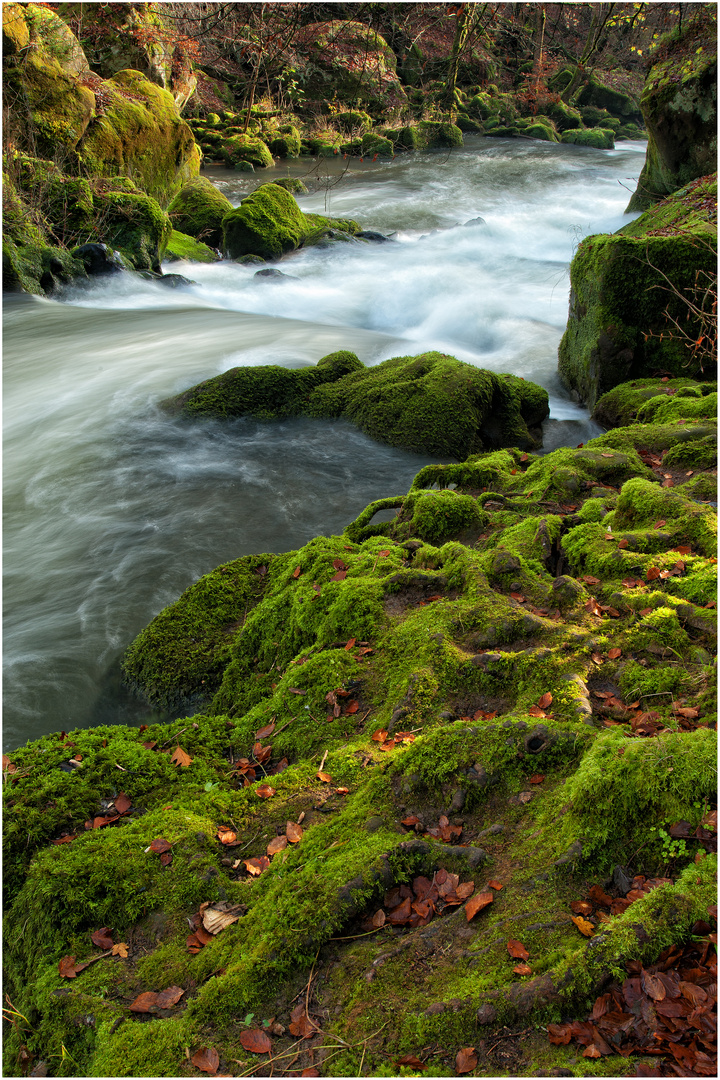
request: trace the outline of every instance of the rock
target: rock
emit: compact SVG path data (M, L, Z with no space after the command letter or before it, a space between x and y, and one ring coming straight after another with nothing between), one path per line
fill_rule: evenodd
M384 234L371 230L362 230L355 234L357 239L360 239L376 243L391 243L395 242L392 238L384 235Z
M648 132L648 144L646 161L627 210L642 210L693 180L717 170L716 55L716 12L712 9L700 7L684 25L681 33L660 46L647 77L641 100L642 113Z
M610 130L598 128L593 128L588 130L582 129L570 129L563 131L560 141L563 143L590 147L597 149L614 149L614 132Z
M233 209L229 199L204 177L197 177L182 187L169 206L168 210L174 229L190 236L212 248L221 248L223 241L222 219Z
M458 788L454 793L450 805L450 812L461 812L464 806L466 798L466 794L463 788Z
M355 222L327 218L302 212L291 194L277 184L269 183L262 185L243 200L239 207L228 211L223 220L223 249L234 260L249 253L270 259L277 258L302 246L317 243L328 229L335 229L347 235L353 235L361 230Z
M98 276L123 272L127 267L117 251L113 251L106 243L88 243L73 249L72 253L75 258L82 262L88 275L93 276Z
M663 371L672 376L698 375L688 363L688 350L683 340L679 340L662 308L684 326L690 338L705 332L690 310L687 299L699 273L714 274L716 231L712 220L716 203L715 178L699 179L655 206L614 234L593 235L582 241L570 266L571 289L568 325L560 345L558 369L563 380L592 410L599 397L620 383Z
M482 370L438 353L430 353L417 357L397 357L367 369L354 357L353 366L328 378L326 365L321 377L317 374L325 359L314 369L292 371L275 367L236 368L185 392L174 403L186 412L233 416L261 408L265 418L304 414L317 417L345 417L374 439L419 452L441 453L462 458L472 451L499 445L534 445L531 430L547 412L547 392L526 380ZM448 490L434 494L418 491L409 496L416 534L425 539L438 536L438 511L447 517L448 527L469 527L484 520L484 512L473 497ZM243 239L252 231L261 237L261 224L269 226L264 204L254 203L240 216L249 199L225 219L227 237L241 249L251 241ZM297 217L289 215L275 235L286 236L288 243L298 241L303 216L288 193L281 194L292 203ZM276 185L261 186L250 200L272 188L270 210L277 221Z
M220 257L217 251L203 243L196 240L192 237L177 231L173 230L167 243L163 257L164 261L177 261L182 260L203 263L210 263L219 261Z
M294 276L283 273L283 272L273 268L267 268L258 271L254 274L254 278L273 279L297 280Z
M307 194L309 190L305 183L301 179L293 177L284 177L273 180L274 183L288 191L295 194Z
M231 135L222 142L219 148L220 155L229 167L236 167L246 165L262 168L272 167L274 163L272 155L266 144L261 139L248 134L238 133Z
M581 584L574 578L567 576L560 576L554 580L552 587L553 591L553 599L562 607L566 607L573 606L580 598L584 594L584 590Z
M478 1024L483 1025L487 1025L494 1024L498 1018L497 1010L491 1004L483 1004L476 1010L476 1019Z

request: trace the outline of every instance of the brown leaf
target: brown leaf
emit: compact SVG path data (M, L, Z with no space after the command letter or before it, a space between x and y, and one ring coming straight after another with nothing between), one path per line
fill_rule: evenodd
M320 1075L319 1071L313 1067L309 1067L301 1071L300 1075L304 1077L319 1077Z
M526 976L532 974L532 970L529 965L522 963L517 965L513 968L513 972L517 974L522 976Z
M270 1053L272 1048L272 1044L270 1039L264 1031L255 1028L243 1031L240 1035L240 1042L245 1050L258 1054L263 1054Z
M524 595L516 592L511 592L510 595L513 599L520 603L524 603L525 599Z
M623 538L619 541L618 546L619 549L624 549L628 547L628 540Z
M372 923L373 927L377 928L381 928L385 924L386 918L386 914L382 908L373 915L372 919Z
M556 1045L568 1045L572 1037L571 1025L567 1023L559 1024L551 1024L547 1025L548 1038L550 1043Z
M294 844L299 842L302 838L303 834L303 830L301 826L289 820L286 825L286 835L289 842Z
M113 956L119 956L125 960L128 956L128 945L123 942L113 945L111 951Z
M288 692L301 696L307 696L307 691L298 688L288 687Z
M190 953L195 954L199 953L203 947L203 943L199 939L196 934L190 934L186 939L186 945Z
M164 838L155 838L150 845L150 850L157 854L171 851L171 844Z
M571 911L578 915L591 915L593 910L592 905L587 901L575 901L570 904Z
M158 1008L165 1009L171 1008L179 1002L180 998L184 995L185 991L182 987L172 986L157 994L157 999L156 1004Z
M402 1066L409 1067L418 1071L423 1071L427 1069L427 1065L414 1055L408 1054L401 1058L396 1060L395 1063L398 1066Z
M332 779L330 775L323 771L318 771L316 775L318 779L325 783L331 783Z
M178 745L171 758L172 762L181 767L188 767L193 760L193 758L189 755Z
M641 969L640 978L642 988L647 995L655 1001L662 1001L666 996L666 988L662 980L644 969Z
M494 879L488 882L489 887L499 891L503 888L503 883L502 883Z
M108 950L113 948L112 931L109 927L104 927L91 934L91 940L94 945L104 950Z
M119 815L124 815L131 807L132 803L130 798L123 792L121 792L114 801L115 809Z
M612 660L616 659L622 655L622 650L618 647L614 647L608 651L608 659Z
M456 1056L455 1063L455 1069L456 1075L462 1075L472 1072L477 1066L478 1060L473 1047L468 1047L459 1050Z
M220 826L216 835L218 840L224 845L233 844L237 839L237 835L229 826Z
M191 1063L198 1069L211 1075L216 1075L219 1064L219 1053L213 1048L204 1047L195 1052L191 1058Z
M130 1011L138 1013L148 1013L157 1004L158 994L154 992L143 992L129 1006Z
M596 884L588 889L588 899L599 905L610 907L613 899L598 885Z
M543 782L545 778L543 774L534 774L529 778L528 783L533 784L539 784Z
M539 708L544 709L548 707L552 703L553 697L551 693L547 692L541 696L537 703Z
M76 834L72 834L63 836L58 839L51 840L51 843L55 845L59 845L72 842L76 838Z
M296 579L300 576L301 572L301 568L302 567L298 566L294 569L292 576Z
M266 855L271 857L278 853L286 848L288 844L288 840L287 836L277 836L267 844Z
M333 568L337 570L347 570L347 564L345 564L342 558L337 558L333 560Z
M263 799L270 798L276 794L276 790L269 785L266 784L256 785L254 789L257 796Z
M371 740L382 743L385 741L388 735L388 730L378 730L371 736Z
M359 704L357 700L352 700L346 705L344 710L344 714L349 715L357 713L359 709Z
M75 978L79 967L76 963L74 956L65 956L59 963L58 968L60 977Z
M581 580L587 584L596 585L601 584L601 580L598 578L591 575L584 575Z
M529 953L522 943L511 938L507 943L507 949L510 956L517 959L526 960L529 958Z
M583 1052L583 1056L587 1058L593 1058L593 1059L601 1057L601 1052L594 1044L590 1044Z
M270 724L266 725L257 731L255 735L255 740L259 741L270 736L275 731L275 719Z
M347 576L347 570L340 570L329 579L332 581L340 581L344 580Z
M243 863L249 873L253 876L259 876L269 865L270 859L266 856L263 856L255 858L250 858L243 860Z
M494 896L492 892L483 892L476 894L469 899L465 905L466 918L468 922L477 914L494 901Z

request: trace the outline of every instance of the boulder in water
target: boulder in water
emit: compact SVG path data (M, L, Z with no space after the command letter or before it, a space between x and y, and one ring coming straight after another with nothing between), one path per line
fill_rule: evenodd
M205 177L197 177L186 184L171 202L168 210L174 229L206 244L213 248L220 248L222 244L222 218L233 208L230 200Z

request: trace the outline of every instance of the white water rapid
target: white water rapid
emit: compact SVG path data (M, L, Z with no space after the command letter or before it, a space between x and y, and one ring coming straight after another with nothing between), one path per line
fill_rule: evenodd
M568 315L568 262L581 236L618 228L644 159L645 143L625 143L612 152L532 141L469 138L463 151L407 155L390 162L297 161L252 177L219 169L208 173L235 203L258 183L284 174L305 176L312 193L298 198L302 209L357 219L364 227L394 236L394 244L347 243L299 252L279 265L289 279L255 279L254 268L225 262L207 266L175 264L164 269L191 277L197 284L176 291L127 276L98 280L55 301L22 296L6 300L4 322L5 526L4 744L7 750L50 731L101 723L141 723L149 714L121 690L118 658L143 626L199 576L224 561L249 553L293 549L319 534L338 532L372 499L405 492L415 473L431 459L375 444L344 422L297 421L264 425L244 420L194 423L169 417L158 407L162 399L235 365L276 363L302 367L341 347L355 351L366 364L436 348L482 367L519 374L547 387L552 401L544 448L581 442L599 430L564 392L556 376L557 348Z

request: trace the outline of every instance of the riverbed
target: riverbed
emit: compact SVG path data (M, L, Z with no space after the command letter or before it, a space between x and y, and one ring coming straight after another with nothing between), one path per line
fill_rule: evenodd
M177 291L127 275L98 281L53 300L26 297L6 298L4 311L5 537L4 745L7 750L50 731L106 723L146 723L153 714L123 691L118 660L129 643L156 613L213 566L248 553L291 550L320 534L338 533L371 499L403 493L428 458L376 444L343 421L195 423L169 416L160 408L163 398L238 364L306 366L339 347L354 350L367 365L436 348L481 367L516 373L548 388L552 416L545 426L545 450L584 441L600 430L570 398L556 378L557 348L568 315L568 261L582 236L617 229L645 158L645 142L626 142L609 152L533 141L467 138L464 150L407 155L390 161L298 160L252 176L213 167L206 172L235 204L261 181L287 175L303 176L311 191L297 199L304 210L353 219L390 237L387 243L345 243L302 251L282 261L282 279L257 279L256 268L225 262L210 265L168 264L164 270L186 274L195 283Z

